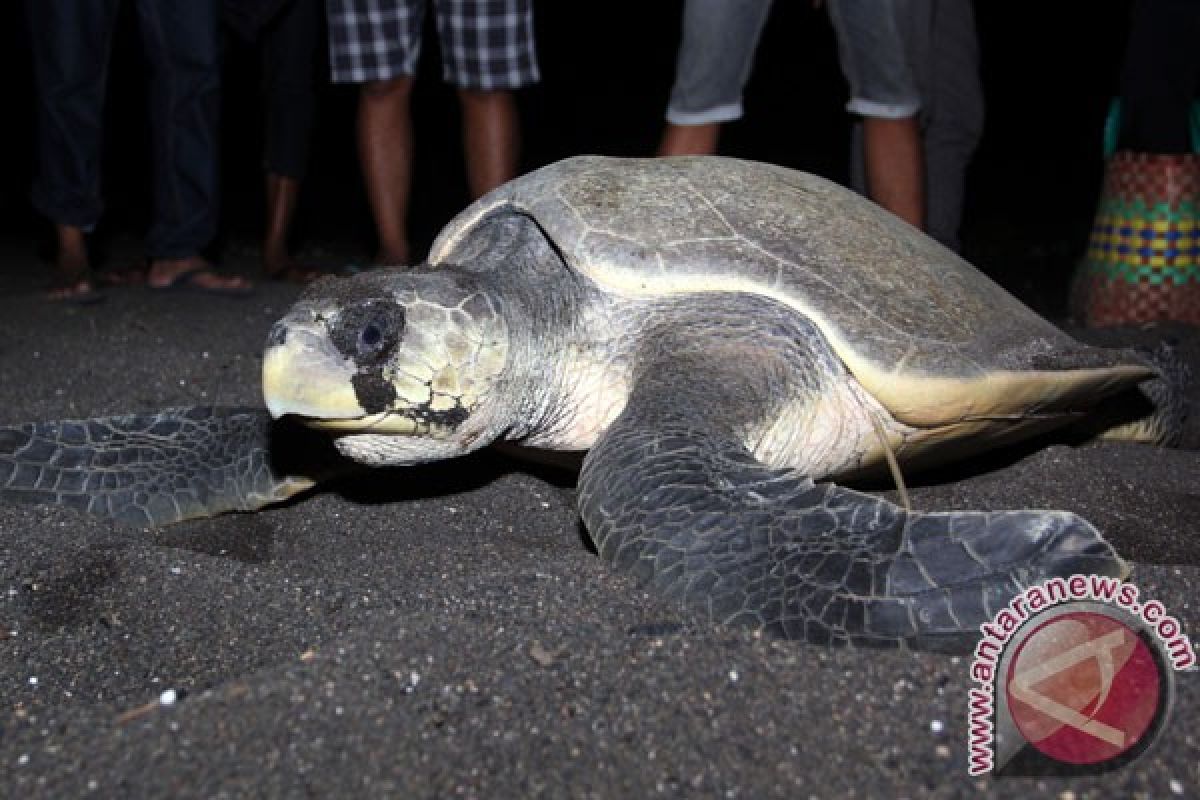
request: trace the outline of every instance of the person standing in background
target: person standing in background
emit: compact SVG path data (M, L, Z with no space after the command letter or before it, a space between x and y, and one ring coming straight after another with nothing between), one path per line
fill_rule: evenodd
M418 62L427 0L327 0L332 81L360 84L357 124L359 157L378 238L376 265L407 265L411 258L407 224L413 153L411 95ZM469 193L473 199L517 175L519 159L519 122L514 90L536 83L540 78L535 49L532 0L432 0L440 39L444 79L456 87L462 115L462 128Z
M216 236L219 200L219 133L220 97L219 6L217 0L135 0L141 35L150 69L149 98L153 176L152 219L145 246L149 267L132 278L154 289L187 289L245 295L252 287L243 277L219 275L201 253ZM55 225L57 250L49 300L88 302L99 298L85 239L99 221L103 208L100 173L106 86L119 0L27 0L26 7L34 65L37 151L31 199L36 209Z

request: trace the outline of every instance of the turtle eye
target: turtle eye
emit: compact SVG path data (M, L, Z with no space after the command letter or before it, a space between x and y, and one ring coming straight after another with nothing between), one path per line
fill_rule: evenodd
M385 301L373 301L353 306L340 314L331 334L334 343L342 353L364 366L378 363L389 353L399 340L403 332L405 321L404 309L397 304Z
M376 357L385 339L385 327L386 321L377 315L367 321L359 335L357 345L357 354L364 359Z

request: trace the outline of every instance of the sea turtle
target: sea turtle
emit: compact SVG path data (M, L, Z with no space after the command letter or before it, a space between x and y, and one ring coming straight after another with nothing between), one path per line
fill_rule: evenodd
M579 478L578 509L600 555L666 595L721 620L815 641L936 645L963 640L1027 583L1071 573L1125 574L1126 566L1091 524L1070 513L1050 511L921 513L826 481L877 471L891 456L905 465L936 462L1062 425L1156 374L1133 353L1085 347L1042 319L956 255L859 196L820 178L772 165L720 158L636 159L577 157L548 166L492 191L456 217L435 240L426 264L315 283L271 330L264 353L263 386L269 413L323 433L346 458L368 465L402 465L456 457L501 439L552 450L587 451ZM134 522L159 523L274 503L320 480L326 452L291 428L285 436L264 412L200 408L104 419L22 426L0 431L0 482L5 496L50 500Z

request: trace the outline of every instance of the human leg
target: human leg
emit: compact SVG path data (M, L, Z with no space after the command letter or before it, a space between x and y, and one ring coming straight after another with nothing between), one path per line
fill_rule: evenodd
M915 4L932 5L932 13L913 17L929 19L929 27L913 31L913 47L923 103L920 117L925 169L926 203L926 227L929 234L955 251L959 249L959 229L961 225L967 169L983 133L984 101L979 72L978 43L972 4L953 0L916 0Z
M357 147L378 239L377 264L407 264L410 258L407 231L407 209L411 181L412 133L410 102L413 79L419 59L425 3L414 0L327 0L331 75L335 83L360 83L357 119Z
M300 179L268 171L265 176L265 228L262 249L262 272L268 278L306 284L320 275L319 271L302 267L294 263L289 250L289 240L292 223L298 201L301 183Z
M520 125L513 91L540 79L533 35L532 0L435 0L438 30L442 46L443 77L457 87L462 112L464 145L470 194L475 197L516 176L519 162Z
M722 122L686 124L677 124L667 122L656 155L661 156L694 155L712 155L718 152Z
M863 173L866 192L875 202L919 228L924 228L925 210L924 168L920 128L917 115L921 107L921 99L900 26L909 10L907 4L899 0L891 1L883 14L877 3L864 0L829 0L828 9L837 39L841 65L852 93L846 109L861 118Z
M678 53L675 78L666 115L667 122L658 150L658 155L714 154L717 150L721 125L742 117L742 92L751 72L757 47L772 0L686 0L683 13L681 42Z
M868 196L881 206L915 227L923 229L925 220L924 187L924 163L919 125L916 116L900 118L863 117L863 149Z
M316 68L321 0L290 0L261 33L261 49L265 116L264 151L266 218L262 252L264 275L304 283L320 274L294 265L289 252L289 239L301 184L307 166L316 101Z
M469 193L473 199L517 176L520 132L515 99L511 92L502 90L486 91L460 88L458 95L462 112L464 146Z
M54 224L56 239L55 271L48 298L54 300L81 301L97 297L84 235L96 225L102 211L100 170L105 87L117 6L116 0L102 0L82 4L69 0L28 0L26 7L34 69L37 144L31 197L34 207Z
M357 126L359 156L378 237L377 265L408 264L409 258L407 215L411 182L412 144L412 127L410 105L413 78L405 76L383 81L365 82L360 89Z
M239 292L250 287L244 278L216 274L201 253L216 235L219 203L219 167L220 60L218 31L219 5L215 0L139 0L137 6L143 42L151 66L150 107L154 185L154 216L145 246L151 262L146 284L153 288L165 288L185 282L191 288Z

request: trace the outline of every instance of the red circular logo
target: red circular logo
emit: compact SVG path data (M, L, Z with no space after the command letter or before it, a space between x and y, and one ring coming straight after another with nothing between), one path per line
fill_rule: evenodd
M1143 741L1158 718L1165 699L1160 663L1142 636L1116 618L1098 612L1081 611L1062 614L1038 626L1021 643L1010 662L1005 686L1011 718L1024 739L1046 756L1069 764L1096 764L1120 757Z

